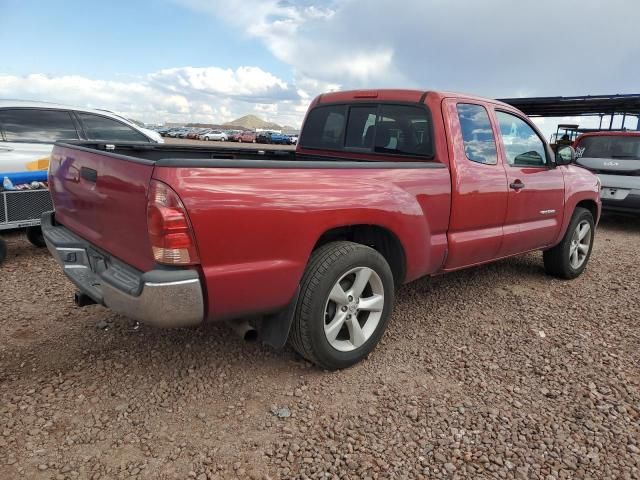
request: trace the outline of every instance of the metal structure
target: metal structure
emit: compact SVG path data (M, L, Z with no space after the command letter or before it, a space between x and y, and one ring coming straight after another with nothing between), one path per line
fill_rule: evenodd
M4 191L0 192L0 231L5 230L39 226L42 213L53 210L52 200L48 189L40 189L38 190L20 190ZM0 263L2 263L6 254L6 243L0 238Z
M23 228L33 226L39 225L41 216L44 212L53 210L52 200L48 190L44 189L38 190L24 190L6 191L0 192L0 230Z
M615 115L622 115L622 129L624 129L626 118L630 116L639 118L636 129L640 131L640 94L617 94L613 95L576 96L564 97L560 96L554 97L529 97L500 99L500 101L511 105L519 109L529 116L534 117L595 116L600 116L600 129L602 129L602 121L605 116L610 116L609 131L613 126L613 119Z

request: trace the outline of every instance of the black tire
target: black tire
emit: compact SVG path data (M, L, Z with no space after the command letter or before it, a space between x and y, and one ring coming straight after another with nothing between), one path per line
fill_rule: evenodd
M7 246L5 241L1 239L0 240L0 264L1 264L6 260L7 254Z
M344 241L340 241L327 244L319 248L312 254L300 284L301 289L288 342L300 355L324 369L333 370L349 367L367 357L377 344L385 331L393 307L394 297L394 284L393 275L385 258L375 250L365 245ZM361 346L350 351L339 351L330 344L325 334L325 311L331 290L346 272L359 267L368 267L376 273L381 281L384 291L384 301L380 318L377 325L366 341Z
M41 228L40 226L35 226L31 227L27 227L26 231L26 235L29 242L33 245L39 248L43 248L47 246L46 245Z
M543 260L546 273L552 276L564 279L572 279L578 277L585 269L588 263L593 247L595 235L595 224L593 216L590 211L584 208L578 207L574 212L564 237L560 243L554 247L543 252ZM576 268L571 265L570 254L573 236L578 226L581 222L586 222L590 225L590 230L589 234L590 238L589 247L583 262Z

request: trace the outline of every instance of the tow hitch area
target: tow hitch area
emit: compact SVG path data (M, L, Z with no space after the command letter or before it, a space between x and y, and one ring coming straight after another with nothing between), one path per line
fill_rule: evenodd
M83 307L96 304L97 302L94 300L89 296L81 292L75 292L74 297L74 301L75 305L79 307Z

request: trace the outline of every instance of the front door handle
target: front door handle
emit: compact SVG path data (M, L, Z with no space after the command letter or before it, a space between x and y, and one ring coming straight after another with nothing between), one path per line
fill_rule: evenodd
M10 152L14 150L13 148L1 147L0 146L0 151L3 151Z
M525 186L526 185L519 180L516 180L516 181L510 184L510 188L515 190L519 190L524 188Z

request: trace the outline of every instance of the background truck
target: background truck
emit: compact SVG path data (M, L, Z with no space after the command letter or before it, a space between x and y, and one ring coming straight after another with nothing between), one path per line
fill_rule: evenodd
M578 157L577 163L597 174L602 183L601 198L604 209L623 213L640 214L640 132L626 131L598 131L600 132L587 133L578 137L574 144Z
M327 369L345 368L366 357L381 337L391 314L396 286L424 276L445 273L540 249L547 273L567 280L581 274L588 262L601 209L598 178L590 172L570 163L576 158L571 147L560 148L555 155L528 117L506 104L481 98L447 93L399 90L331 92L315 99L308 110L296 151L241 150L201 147L91 143L76 145L58 143L53 151L49 177L55 212L43 216L43 231L48 247L77 289L77 304L99 303L133 319L161 327L177 327L260 315L259 332L266 343L280 348L287 340L304 357Z

